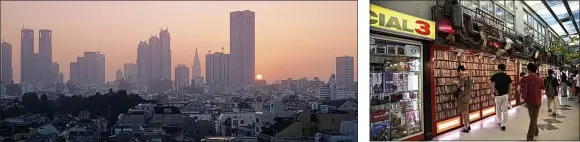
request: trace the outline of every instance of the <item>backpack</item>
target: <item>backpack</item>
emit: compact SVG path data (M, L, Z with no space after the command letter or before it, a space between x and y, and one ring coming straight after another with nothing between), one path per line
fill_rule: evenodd
M553 78L546 77L544 80L544 82L545 92L547 96L554 96L556 95L556 91L554 87L553 87L551 82L555 79L552 77ZM549 79L551 80L548 80Z

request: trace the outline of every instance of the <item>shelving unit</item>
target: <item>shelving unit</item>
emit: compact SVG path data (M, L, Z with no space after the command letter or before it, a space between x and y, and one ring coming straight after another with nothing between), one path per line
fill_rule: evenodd
M492 75L498 72L497 65L501 63L506 64L506 73L511 77L513 81L511 89L509 93L511 105L515 105L516 93L516 82L518 78L517 69L517 60L508 60L496 58L494 61L493 58L475 54L465 50L459 59L457 51L451 51L447 48L436 48L431 52L434 58L432 62L434 66L432 71L433 75L433 87L434 107L435 113L433 117L435 120L435 133L442 133L448 130L461 126L460 113L457 107L456 99L453 96L456 86L452 83L458 79L456 68L460 65L464 65L467 69L466 74L472 77L474 84L470 99L469 112L469 117L470 121L476 121L495 113L494 95L494 91L491 86L490 79Z

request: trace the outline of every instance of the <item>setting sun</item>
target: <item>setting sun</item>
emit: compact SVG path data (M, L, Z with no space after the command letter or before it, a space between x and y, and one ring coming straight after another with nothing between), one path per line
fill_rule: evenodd
M256 77L257 80L261 80L262 79L262 75L261 74L257 74Z

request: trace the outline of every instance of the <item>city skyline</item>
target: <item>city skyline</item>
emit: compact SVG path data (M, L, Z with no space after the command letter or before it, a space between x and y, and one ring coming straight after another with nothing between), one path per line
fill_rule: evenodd
M66 11L59 2L37 2L33 3L21 2L2 2L1 37L12 45L13 75L15 81L20 82L20 31L23 25L27 28L52 30L52 60L60 64L60 71L65 73L65 80L69 80L69 63L74 61L86 51L98 51L107 55L106 81L114 81L117 69L123 69L124 63L136 63L137 55L137 44L162 29L167 29L171 35L171 74L178 64L184 64L191 68L196 48L200 57L202 77L206 75L205 60L206 51L219 52L224 47L225 53L229 54L229 12L249 10L256 13L256 51L255 74L262 74L265 80L269 82L288 78L317 77L326 80L331 74L335 74L335 57L346 56L356 56L356 6L355 2L211 2L168 2L156 3L163 5L177 5L166 11L151 11L146 9L154 6L155 2L66 2L69 7L75 7ZM326 11L337 11L339 16L330 16L324 13L316 12L322 8ZM126 8L129 3L136 8L130 12L117 12ZM192 13L184 16L162 16L177 13ZM149 18L136 26L129 26L140 19ZM100 11L97 15L98 7L104 6L112 10ZM217 10L204 7L219 6L225 8ZM20 20L20 16L32 18ZM80 20L83 16L92 18ZM297 7L301 7L299 11L293 10ZM195 7L201 8L197 13ZM30 8L24 11L24 6ZM161 20L151 21L151 18ZM354 66L356 75L356 60ZM313 54L304 54L306 51ZM133 18L121 18L127 16ZM56 20L46 20L51 18Z

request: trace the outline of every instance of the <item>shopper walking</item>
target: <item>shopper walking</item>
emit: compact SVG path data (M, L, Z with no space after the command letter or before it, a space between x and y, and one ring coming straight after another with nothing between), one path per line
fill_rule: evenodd
M544 83L545 93L548 99L547 103L548 107L548 111L549 113L552 112L552 116L556 116L556 112L555 110L557 105L556 104L556 96L558 96L558 92L557 89L559 85L558 81L557 80L554 76L554 71L551 69L549 69L548 72L548 77L544 78ZM551 109L553 108L554 110Z
M561 86L561 91L560 91L562 95L562 97L567 97L568 92L567 85L567 76L564 70L563 72L562 70L560 78L561 82L560 80Z
M520 74L520 78L518 84L518 86L516 90L519 95L522 96L521 87L521 83L523 79L524 78L526 77L526 73L525 72L521 72ZM527 104L524 104L524 107L527 107Z
M536 72L538 67L534 63L529 63L527 66L529 73L522 81L521 85L522 97L527 105L530 121L528 130L527 135L527 140L534 140L534 136L539 136L539 130L537 126L537 122L539 110L541 106L542 94L542 90L544 89L544 85L543 81Z
M506 64L499 64L498 66L499 72L494 74L490 79L495 89L495 107L497 119L496 119L502 131L505 131L506 127L507 117L507 113L509 96L508 94L512 81L510 77L505 72L506 68Z
M469 102L470 96L473 86L473 81L471 77L467 74L465 73L466 69L463 65L459 65L461 66L458 66L457 70L459 77L459 81L456 81L457 86L455 94L454 94L456 98L458 107L461 114L461 118L463 126L463 130L461 132L467 133L471 130L469 122Z

